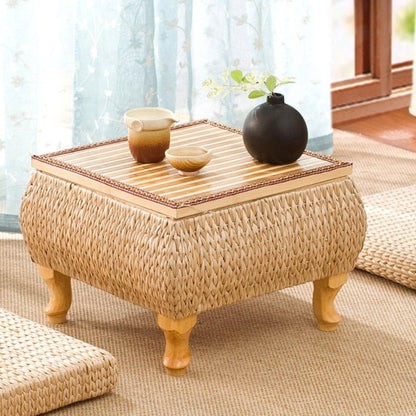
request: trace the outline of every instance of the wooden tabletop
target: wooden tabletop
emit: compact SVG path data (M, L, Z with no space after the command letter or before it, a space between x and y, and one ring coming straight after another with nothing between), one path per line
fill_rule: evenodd
M280 166L265 164L255 161L247 152L243 143L241 131L205 119L175 126L171 129L171 147L182 145L196 145L203 146L214 154L211 162L203 168L198 176L190 177L182 176L165 160L159 163L147 164L137 163L130 154L126 137L79 147L39 156L32 156L32 165L36 169L122 201L174 218L180 218L264 197L337 179L352 174L352 163L335 160L329 157L306 151L296 163Z

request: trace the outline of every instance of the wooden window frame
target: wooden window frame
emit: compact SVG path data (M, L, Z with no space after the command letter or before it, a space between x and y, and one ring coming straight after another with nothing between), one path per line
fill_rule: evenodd
M355 14L355 78L339 81L332 84L332 91L333 123L341 122L393 109L402 108L409 105L410 99L410 87L412 83L412 61L404 62L397 64L392 64L391 60L392 38L392 0L354 0Z

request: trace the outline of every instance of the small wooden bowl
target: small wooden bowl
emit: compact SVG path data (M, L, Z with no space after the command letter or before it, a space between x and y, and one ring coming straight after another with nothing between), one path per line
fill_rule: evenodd
M169 148L165 153L166 158L171 165L178 170L180 174L187 176L193 176L198 175L200 169L206 165L212 159L212 154L206 149L202 147L198 146L180 146L178 147Z

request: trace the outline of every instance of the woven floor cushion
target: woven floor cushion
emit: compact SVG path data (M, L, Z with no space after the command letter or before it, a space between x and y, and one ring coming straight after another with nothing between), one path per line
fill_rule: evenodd
M50 411L75 402L84 400L102 395L108 392L114 387L117 377L117 366L115 358L108 352L98 348L37 323L30 321L8 311L0 308L0 416L36 415Z
M412 289L416 289L416 184L408 187L401 188L391 191L370 195L363 198L365 208L367 216L367 231L363 249L359 256L356 267L367 271L371 273L394 281Z

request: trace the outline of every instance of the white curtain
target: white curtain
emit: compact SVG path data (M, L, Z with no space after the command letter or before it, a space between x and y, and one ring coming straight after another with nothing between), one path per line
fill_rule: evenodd
M416 31L415 29L414 36L414 50L413 57L414 67L412 77L412 84L413 86L411 98L411 102L409 110L410 114L411 114L416 117L416 69L415 71L416 65L415 67L416 59ZM416 26L416 13L415 15L415 28Z
M207 118L240 128L248 111L263 99L250 100L244 95L235 95L223 101L205 98L207 91L200 85L206 77L219 78L226 67L244 71L269 71L281 76L293 76L297 82L281 88L287 102L303 114L309 129L309 149L325 153L332 152L332 136L330 102L330 0L311 1L306 0L102 0L7 0L0 3L0 228L16 229L21 196L31 173L30 156L82 144L126 135L126 129L122 122L122 115L127 109L142 106L160 106L174 110L181 120Z

